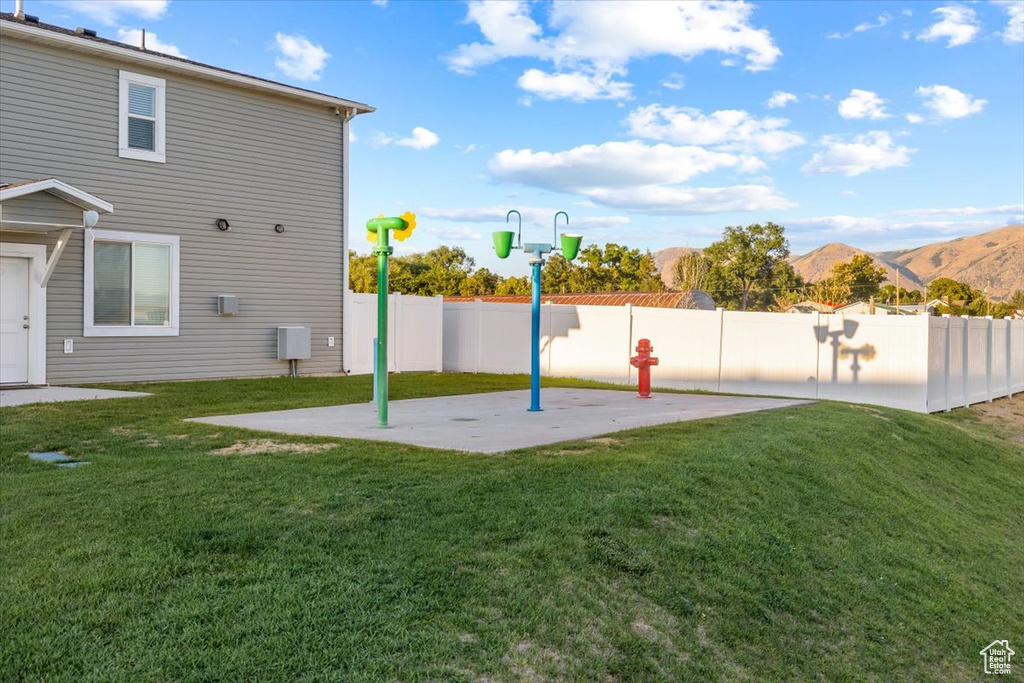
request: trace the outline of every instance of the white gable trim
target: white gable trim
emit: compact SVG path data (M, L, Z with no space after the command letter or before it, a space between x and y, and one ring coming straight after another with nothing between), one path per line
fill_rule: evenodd
M0 188L0 202L42 191L47 192L79 207L85 210L93 210L99 213L113 213L115 207L108 202L54 178L48 178L10 187Z

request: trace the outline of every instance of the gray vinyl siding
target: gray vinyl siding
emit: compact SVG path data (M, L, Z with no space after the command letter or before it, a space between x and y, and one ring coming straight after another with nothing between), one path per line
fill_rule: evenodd
M0 177L5 183L52 176L113 204L116 212L102 216L97 228L180 236L180 316L178 337L83 337L84 238L78 230L58 264L47 289L47 381L52 384L275 375L287 373L287 363L276 359L276 326L303 325L312 328L312 359L300 362L301 373L336 373L342 370L342 319L344 238L342 184L342 121L329 108L43 46L5 38L0 46ZM166 164L118 158L118 78L120 69L166 80ZM239 316L217 316L217 294L238 295ZM3 231L0 241L42 243L38 236ZM218 217L230 221L231 231L219 232L213 224ZM63 339L74 339L74 354L63 355ZM278 222L286 227L282 235L273 230ZM335 347L327 347L327 336L335 337ZM52 249L56 234L45 240Z
M71 225L81 225L83 210L75 205L48 193L35 193L6 201L3 205L3 218L8 221L20 221L40 223L59 223Z

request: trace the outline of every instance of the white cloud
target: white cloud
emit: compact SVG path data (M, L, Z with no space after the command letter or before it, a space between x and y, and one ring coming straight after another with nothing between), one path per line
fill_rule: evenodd
M665 88L672 90L682 90L685 86L685 79L680 73L670 73L667 77L660 82L660 85Z
M820 235L821 232L851 235L870 233L908 232L925 230L933 233L946 234L964 233L969 234L1000 227L1007 222L997 220L973 221L898 221L886 216L865 216L832 215L814 217L785 219L784 223L787 228L810 228ZM891 215L899 215L909 213L898 211Z
M156 33L147 31L145 36L146 50L183 58L188 58L175 44L161 42ZM142 38L142 29L127 29L119 28L117 31L118 39L122 42L137 47L141 46Z
M483 239L481 233L467 226L445 226L443 227L432 227L427 229L426 232L444 241L475 241Z
M987 99L975 98L952 87L943 85L926 86L917 88L916 94L924 99L923 105L932 110L937 118L946 119L953 119L962 118L981 111L987 103Z
M768 108L783 108L789 103L798 101L797 96L792 93L776 90L768 100L766 104Z
M394 145L408 147L419 150L427 149L431 147L436 146L439 142L439 136L425 127L418 126L413 128L411 135L405 138L397 138L382 133L378 133L373 137L373 142L379 145Z
M169 0L58 0L57 4L85 15L103 24L113 26L121 22L123 17L128 16L152 20L160 19L166 12L169 4Z
M1024 204L1010 204L986 207L977 207L969 206L965 207L916 209L895 211L893 215L908 216L966 215L1004 215L1015 216L1024 212Z
M866 134L855 136L851 142L847 142L840 136L824 136L821 141L826 150L817 153L801 169L804 173L813 174L841 173L849 177L856 176L869 171L910 165L910 154L917 150L902 146L895 146L889 133L882 131L873 131Z
M429 218L459 222L484 223L505 223L509 206L490 206L488 207L454 208L421 207L417 214ZM599 229L622 226L630 223L630 218L623 216L573 216L570 223L574 228L587 229ZM524 224L550 228L552 219L558 209L542 207L518 207ZM589 203L585 208L593 208L595 204ZM583 202L576 205L584 206ZM516 224L513 218L512 225Z
M919 124L924 121L924 117L919 114L914 113L910 113L905 116L908 123L915 124Z
M859 24L853 28L853 32L865 32L877 28L883 27L892 21L892 17L888 12L884 12L878 16L875 23L867 22Z
M705 115L698 109L686 107L675 107L653 104L633 110L626 119L632 135L650 139L682 144L717 146L726 151L742 151L750 153L778 153L805 143L803 136L782 129L790 122L786 119L771 117L759 119L742 110L720 110Z
M1004 30L1000 34L1005 42L1009 43L1016 42L1024 42L1024 1L1020 0L996 0L995 4L1001 7L1008 16L1008 21Z
M781 195L772 187L765 185L742 185L723 187L688 187L649 185L633 188L596 188L589 194L594 202L615 208L656 214L687 215L733 212L780 210L795 207L795 203Z
M639 141L587 145L556 153L506 149L490 159L489 170L494 180L521 184L556 192L577 194L605 206L648 212L682 214L782 208L793 204L767 185L746 185L718 188L692 188L679 185L695 176L723 169L745 172L764 168L759 160L748 156L712 151L696 146L648 145Z
M315 45L302 36L277 33L275 37L277 49L280 55L275 62L277 68L289 76L302 81L316 81L320 79L321 73L331 55L321 45Z
M941 17L939 21L917 35L917 40L932 41L948 38L947 48L968 44L976 37L980 30L980 26L974 9L954 4L933 9L931 14Z
M588 74L581 71L565 73L546 73L538 69L527 69L517 81L518 86L524 90L546 100L567 99L577 102L599 99L623 99L630 97L631 84L620 81L614 81L609 74Z
M388 0L372 0L372 4L378 7L385 8L386 8L388 4Z
M838 112L843 119L867 119L876 120L888 118L889 114L885 112L884 101L875 92L858 89L852 89L849 96L839 102Z
M585 145L561 152L535 152L529 149L515 150L507 149L495 155L489 162L489 169L493 177L499 180L564 192L588 194L590 188L606 186L636 186L648 184L684 182L697 175L739 166L743 160L738 155L711 151L696 146L648 145L640 141L616 142L593 145Z
M878 232L883 230L890 224L880 219L873 217L857 217L846 215L823 216L791 219L785 221L786 227L803 228L814 228L831 232Z
M602 98L628 97L628 84L612 80L625 74L630 60L657 55L666 55L688 60L706 52L720 52L745 57L747 70L756 71L770 68L781 54L767 30L754 28L750 23L754 7L744 2L720 3L701 3L678 0L651 1L611 0L599 3L555 2L547 16L548 36L531 15L532 5L524 0L470 0L466 22L478 25L484 38L482 42L461 45L444 60L453 71L464 74L472 73L478 68L510 57L529 57L553 63L557 73L550 75L535 69L523 73L527 83L545 87L553 94L568 88L572 98L581 101L591 92ZM550 79L578 74L593 84L611 84L591 89L562 78L556 88Z
M839 193L844 196L856 196L858 192L851 190L844 190Z

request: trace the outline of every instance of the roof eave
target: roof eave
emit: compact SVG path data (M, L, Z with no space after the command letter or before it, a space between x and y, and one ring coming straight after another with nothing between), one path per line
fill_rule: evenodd
M357 115L374 112L375 108L362 103L300 89L270 81L266 81L192 62L184 62L168 58L158 53L137 51L102 42L96 42L13 21L0 21L0 35L18 37L34 42L59 46L83 53L110 56L132 63L155 67L204 79L259 91L272 93L288 98L340 109Z

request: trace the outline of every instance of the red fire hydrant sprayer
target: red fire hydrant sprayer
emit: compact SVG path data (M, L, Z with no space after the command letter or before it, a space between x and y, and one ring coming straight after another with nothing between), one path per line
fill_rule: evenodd
M650 379L650 367L659 364L659 359L650 355L653 350L649 339L640 339L636 348L637 355L630 359L630 364L638 369L638 377L639 381L638 392L638 398L651 398L650 388L651 386Z

